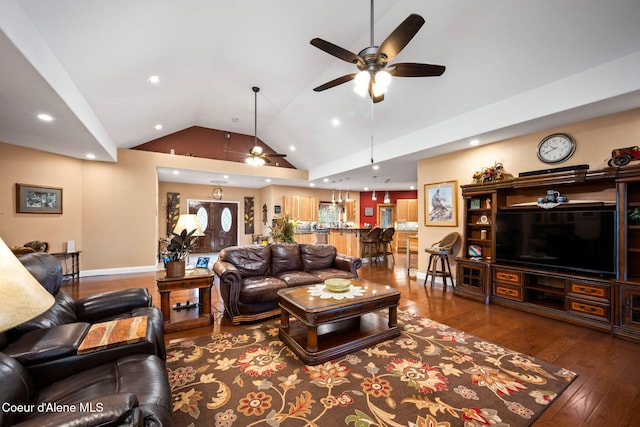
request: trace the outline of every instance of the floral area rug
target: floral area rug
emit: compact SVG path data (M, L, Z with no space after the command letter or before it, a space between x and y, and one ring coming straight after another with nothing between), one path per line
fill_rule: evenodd
M172 390L175 425L179 427L195 426L240 427L256 426L367 427L528 426L577 377L575 373L480 339L428 319L399 311L400 336L335 360L314 366L305 366L278 337L278 321L273 321L209 337L172 344L168 347L167 369Z

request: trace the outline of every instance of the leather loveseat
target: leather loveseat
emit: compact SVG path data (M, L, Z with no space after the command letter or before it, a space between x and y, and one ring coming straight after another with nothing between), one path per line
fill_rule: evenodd
M52 383L85 369L109 362L130 354L147 354L156 355L162 360L166 358L164 340L164 322L161 311L152 304L151 296L146 288L135 288L103 293L74 301L67 293L60 289L62 281L62 268L58 260L52 255L40 252L36 252L17 257L27 269L55 298L54 306L39 316L8 331L0 334L0 351L15 359L27 369L38 387ZM145 338L138 342L82 354L77 353L78 348L92 324L110 320L126 318L147 315L147 329Z
M279 315L277 291L289 287L321 283L328 278L358 278L357 270L362 263L360 258L338 254L334 246L323 244L319 245L287 243L279 243L269 245L256 245L237 247L230 247L223 249L213 267L215 273L220 281L220 290L224 303L226 313L235 324L245 321L253 321Z

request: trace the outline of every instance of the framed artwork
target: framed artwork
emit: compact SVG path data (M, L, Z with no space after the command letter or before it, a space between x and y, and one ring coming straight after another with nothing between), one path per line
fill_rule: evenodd
M275 205L274 208L274 214L281 214L281 206L279 205Z
M374 209L371 207L365 207L364 210L364 216L368 217L372 217L374 214Z
M16 213L63 214L62 205L63 207L62 188L36 186L16 183Z
M457 181L451 181L429 184L425 184L424 190L425 192L425 226L457 226Z
M198 257L196 268L207 268L209 263L210 258L208 257Z

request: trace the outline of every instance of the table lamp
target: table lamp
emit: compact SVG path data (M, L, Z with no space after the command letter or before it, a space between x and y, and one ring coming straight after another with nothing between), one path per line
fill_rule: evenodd
M3 332L34 318L49 309L55 302L54 298L31 274L16 257L0 237L0 300L4 302L0 307L0 332Z
M174 233L179 234L186 229L188 233L195 229L196 230L193 235L193 237L198 237L206 235L201 228L198 220L196 214L181 214L173 230Z

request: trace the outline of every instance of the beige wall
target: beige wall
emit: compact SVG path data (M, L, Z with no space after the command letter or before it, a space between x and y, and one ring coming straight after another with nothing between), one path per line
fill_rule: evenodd
M422 160L418 164L419 214L420 227L419 232L419 271L425 272L428 260L424 253L424 248L439 240L445 235L453 231L462 232L463 213L460 208L462 199L458 190L458 227L424 227L424 184L457 180L459 185L472 184L472 176L474 172L498 162L503 163L505 170L515 176L522 172L574 165L587 164L593 169L606 168L612 149L640 144L640 109L629 111L552 129L469 149L465 151ZM545 136L557 132L571 133L577 143L577 149L573 156L565 162L557 165L548 165L537 159L536 150L539 143Z
M157 166L188 168L232 173L257 174L255 168L236 163L123 149L118 151L118 163L104 163L80 160L11 145L0 143L0 235L9 246L17 246L31 240L49 241L52 252L63 251L67 240L75 240L77 248L82 251L81 268L84 273L93 274L150 269L155 265L158 237L164 235L164 202L167 191L180 192L183 201L190 199L210 199L210 186L204 186L157 183ZM612 149L640 144L640 109L570 125L420 161L418 167L420 224L424 224L423 189L427 183L455 180L461 185L470 183L474 172L497 161L503 163L507 172L516 175L520 172L548 168L536 158L535 150L540 140L552 132L568 132L576 138L578 147L573 157L559 166L587 163L594 169L604 167ZM225 187L225 201L238 201L242 214L244 196L255 196L256 233L260 232L262 225L262 204L268 204L268 225L273 217L273 205L281 203L283 194L294 194L330 200L331 190L271 186L260 190ZM19 214L15 212L15 183L63 187L63 215ZM462 211L458 209L458 227L419 227L420 250L450 231L461 231ZM270 167L273 177L281 176L306 180L306 171ZM426 257L420 256L419 271L426 270ZM250 238L241 231L241 243L247 243Z

